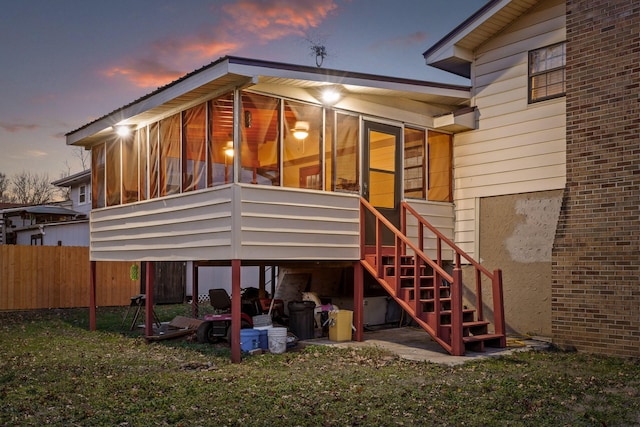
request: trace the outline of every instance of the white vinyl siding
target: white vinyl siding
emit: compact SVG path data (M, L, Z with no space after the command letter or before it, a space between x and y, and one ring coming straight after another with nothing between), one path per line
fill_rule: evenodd
M186 193L129 205L124 205L92 211L91 232L91 259L97 261L113 260L146 261L231 260L359 260L359 196L334 193L321 193L304 190L276 188L240 184Z
M407 203L447 238L453 240L454 231L453 210L453 206L451 203L411 200ZM437 257L437 241L434 235L428 229L424 229L424 235L423 244L425 254L435 261ZM418 231L417 226L417 222L412 216L408 216L407 225L407 235L411 241L417 244ZM453 252L443 245L443 259L449 261L453 259Z
M473 103L479 111L479 121L477 130L454 135L454 198L456 209L455 242L472 255L476 251L476 198L565 188L565 145L566 108L565 97L529 104L528 99L528 51L565 41L565 6L563 0L550 0L542 2L476 51L472 69Z

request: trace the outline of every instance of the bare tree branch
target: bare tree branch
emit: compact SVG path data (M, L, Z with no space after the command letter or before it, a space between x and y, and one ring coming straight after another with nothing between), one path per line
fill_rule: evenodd
M11 180L12 185L11 190L14 199L17 203L30 204L45 204L53 201L56 189L50 182L48 174L44 174L40 175L36 173L26 172L24 171L13 176Z

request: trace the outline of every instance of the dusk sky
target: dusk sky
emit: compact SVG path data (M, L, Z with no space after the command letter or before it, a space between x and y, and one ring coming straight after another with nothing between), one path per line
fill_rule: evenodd
M312 42L325 45L328 55L323 64L326 68L465 85L469 82L425 65L422 52L485 4L488 0L239 0L235 1L169 0L4 0L0 17L0 144L0 171L10 177L19 172L47 173L52 180L81 171L81 164L74 149L66 146L65 134L225 55L230 55L302 65L315 66L315 56L310 53Z

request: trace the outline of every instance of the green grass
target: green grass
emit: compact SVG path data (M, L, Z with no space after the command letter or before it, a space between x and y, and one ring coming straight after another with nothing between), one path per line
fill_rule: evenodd
M58 310L23 313L0 313L0 425L209 426L316 425L321 426L370 425L452 425L611 426L640 424L640 364L636 361L563 352L525 352L506 357L476 361L453 367L402 360L375 348L347 349L313 346L279 355L266 354L244 358L242 364L230 364L228 348L183 341L165 341L149 344L136 333L123 331L120 326L124 308L98 310L98 332L88 332L88 310ZM163 321L190 313L186 306L161 306L156 310Z

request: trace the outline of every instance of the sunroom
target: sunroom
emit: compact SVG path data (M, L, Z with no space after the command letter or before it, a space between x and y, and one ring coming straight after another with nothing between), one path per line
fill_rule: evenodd
M232 301L239 308L235 290L240 288L240 265L294 265L308 262L320 268L338 263L357 267L370 240L365 234L376 237L376 214L408 236L420 239L419 251L440 262L454 257L453 251L440 250L441 239L432 233L423 233L416 217L405 221L405 205L450 238L453 234L452 181L452 132L469 128L469 89L465 87L232 57L225 57L67 134L67 143L92 150L92 205L90 232L91 263L110 260L147 262L162 261L187 261L193 265L195 289L199 265L230 265L233 272ZM239 360L239 350L233 340L239 338L239 319L232 340L233 358ZM361 322L361 310L354 306L355 323ZM363 202L376 213L363 214ZM147 283L147 305L154 302ZM386 241L393 241L386 231L379 235Z

